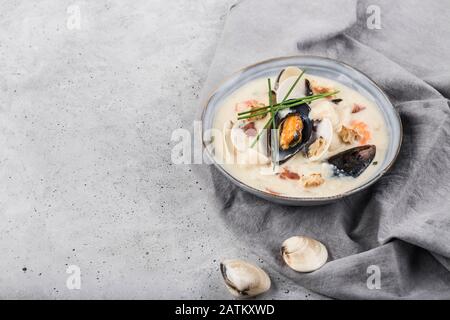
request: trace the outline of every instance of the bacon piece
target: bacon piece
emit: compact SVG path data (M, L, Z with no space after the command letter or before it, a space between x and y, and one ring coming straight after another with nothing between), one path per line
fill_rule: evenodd
M333 91L335 89L326 87L315 85L311 87L313 88L312 89L314 94L320 94L329 93ZM334 95L332 96L327 96L326 99L330 100L334 99Z
M250 122L246 124L242 127L242 129L245 133L247 136L251 136L252 137L257 135L257 131L254 122Z
M357 113L366 109L366 107L355 103L353 106L352 111L352 113Z
M285 180L287 179L292 180L300 180L300 175L294 172L293 172L286 168L283 168L283 172L280 173L279 178Z
M316 86L315 87L314 85L313 90L316 94L320 94L327 93L331 92L331 89L326 87Z

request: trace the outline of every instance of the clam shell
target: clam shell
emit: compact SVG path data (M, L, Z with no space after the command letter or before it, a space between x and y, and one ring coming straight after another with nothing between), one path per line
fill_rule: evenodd
M225 146L226 155L234 155L236 152L233 143L231 139L231 132L234 125L235 124L231 121L229 121L224 124L222 137L224 148Z
M269 290L271 283L270 279L266 272L260 268L250 263L240 260L235 259L231 260L226 260L220 263L220 268L223 278L228 289L234 296L243 298L256 296Z
M281 250L282 256L287 265L294 270L300 272L310 272L318 269L324 265L328 258L328 253L326 247L320 242L311 238L303 236L294 236L284 241Z
M278 103L281 103L289 91L292 86L295 82L297 80L298 76L293 76L295 77L291 77L287 78L281 82L280 83L278 88L276 91L276 98ZM289 95L288 99L293 99L298 98L305 97L305 82L301 79L296 85L293 89Z
M327 100L321 100L323 99L314 101L310 104L311 110L309 117L314 120L321 120L327 117L331 121L334 130L338 131L340 129L341 123L339 115L336 109L336 105L331 102Z
M239 124L230 121L224 125L223 134L222 136L226 153L225 155L226 163L232 164L251 165L262 165L270 163L270 159L260 150L265 150L267 149L262 138L253 149L251 146L254 137L248 137L243 130L239 129Z
M297 77L304 71L299 68L294 66L289 66L281 71L278 76L275 83L274 90L278 90L281 83L288 78L293 77L297 78Z
M237 122L232 128L230 131L230 139L233 146L236 150L240 152L244 152L249 148L250 144L250 140L243 130L239 128L239 122Z
M318 154L314 156L308 158L309 161L318 161L322 159L327 153L329 149L334 136L332 121L327 118L323 118L319 123L316 128L315 137L316 139L320 137L322 137L325 141L325 146L322 151Z

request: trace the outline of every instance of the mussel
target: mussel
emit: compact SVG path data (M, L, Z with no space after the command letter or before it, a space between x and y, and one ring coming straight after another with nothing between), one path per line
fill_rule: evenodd
M313 92L310 81L307 79L305 79L305 92L306 96L310 96L313 95Z
M376 145L365 145L363 146L359 146L342 152L331 157L326 161L335 167L335 175L346 175L351 176L356 178L362 174L372 162L376 154Z
M275 127L277 130L277 135L272 135L273 126L268 129L267 140L268 154L273 158L271 160L281 165L303 149L311 138L313 127L312 120L309 118L310 108L308 104L301 104L288 109L280 110L275 116ZM274 86L275 90L272 94L275 96L275 100L279 103L284 99L292 86L302 72L299 68L293 67L289 67L281 71ZM300 81L291 92L288 99L304 97L307 93L305 88L304 81Z
M303 149L309 140L312 134L313 125L311 120L308 116L310 109L307 104L304 104L288 109L288 113L280 111L275 117L275 123L277 130L277 135L276 137L272 135L272 130L268 130L268 153L272 156L272 160L280 164L282 164L287 161Z

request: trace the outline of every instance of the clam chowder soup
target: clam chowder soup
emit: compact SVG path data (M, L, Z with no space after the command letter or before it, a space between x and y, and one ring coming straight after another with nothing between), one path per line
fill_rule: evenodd
M333 80L311 75L296 67L288 67L280 72L278 76L270 79L262 78L251 81L228 96L217 111L214 121L213 143L215 160L232 176L248 186L272 194L288 197L311 198L337 196L360 186L372 178L384 159L389 139L389 135L381 111L373 102L354 90Z

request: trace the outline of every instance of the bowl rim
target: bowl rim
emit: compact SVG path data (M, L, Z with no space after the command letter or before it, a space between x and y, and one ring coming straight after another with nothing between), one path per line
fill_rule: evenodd
M394 156L388 164L376 175L360 186L342 193L333 196L321 197L295 197L279 195L261 190L255 188L237 179L222 166L216 162L214 157L210 152L205 142L204 137L202 133L202 146L211 162L229 179L235 184L241 188L258 196L269 200L293 204L308 203L314 203L329 202L345 198L361 191L371 186L390 170L396 161L400 152L403 140L403 125L399 113L386 94L375 81L372 80L367 74L356 68L344 62L334 59L326 57L311 55L291 55L287 56L280 56L256 62L239 69L223 79L207 97L202 107L201 120L203 129L204 118L208 107L212 99L218 92L222 86L233 78L257 66L275 61L299 58L314 59L324 60L335 63L360 73L378 90L388 103L393 110L399 125L399 134L398 145Z

